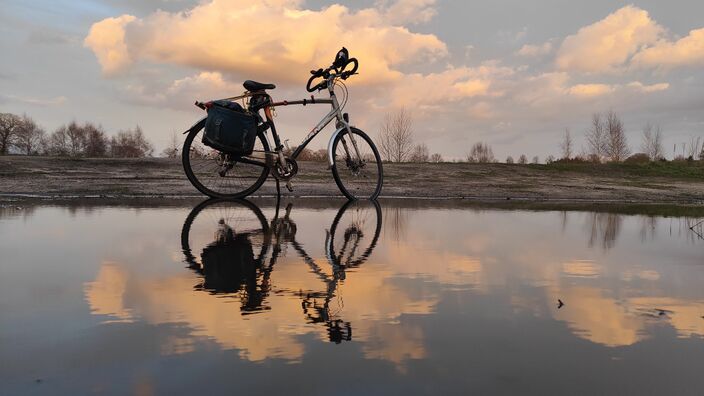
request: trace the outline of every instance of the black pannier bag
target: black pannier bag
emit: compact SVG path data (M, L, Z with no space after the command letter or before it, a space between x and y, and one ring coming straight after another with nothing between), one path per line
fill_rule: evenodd
M245 111L238 103L227 101L215 101L208 111L202 142L206 145L217 150L230 154L241 156L252 154L255 143L257 132L257 119L254 114Z

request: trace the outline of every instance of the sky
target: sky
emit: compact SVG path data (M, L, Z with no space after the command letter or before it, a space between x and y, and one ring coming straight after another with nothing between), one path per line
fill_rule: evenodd
M662 126L667 157L673 157L673 146L704 135L704 1L623 1L496 0L491 2L436 0L373 0L351 1L293 0L143 0L1 0L0 25L0 112L27 113L49 132L73 120L100 123L109 134L139 125L160 153L175 132L182 132L204 114L192 102L239 95L246 78L276 84L273 99L303 99L309 70L328 66L342 45L360 62L359 74L348 80L350 98L346 108L352 123L376 137L385 116L404 107L412 113L415 140L448 159L464 157L476 141L490 143L497 158L560 155L559 143L567 127L571 131L578 153L584 146L584 135L593 113L613 110L623 118L632 152L640 151L642 128L647 122ZM328 109L323 106L279 108L276 120L279 132L292 146L298 144ZM326 147L330 129L311 143L311 149Z

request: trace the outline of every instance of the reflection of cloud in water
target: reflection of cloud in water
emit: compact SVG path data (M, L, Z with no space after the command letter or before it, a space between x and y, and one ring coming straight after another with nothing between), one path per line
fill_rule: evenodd
M365 357L369 359L379 359L393 362L398 370L401 372L406 372L405 361L413 359L421 359L426 356L423 330L418 326L410 324L403 324L376 322L370 332L372 335L364 344L363 349Z
M306 334L314 334L322 341L328 341L326 329L306 322L302 312L300 299L283 293L272 296L270 301L272 309L264 314L241 316L238 301L231 296L213 295L192 290L197 278L189 274L162 279L141 279L137 276L131 276L118 264L105 262L95 281L86 284L86 298L93 313L120 319L138 318L152 324L186 324L191 330L189 335L213 340L225 349L238 349L242 358L252 361L260 361L271 358L300 361L305 353L305 345L297 338ZM340 315L353 324L354 340L363 343L365 356L391 361L401 369L403 360L424 357L422 328L410 329L397 322L402 314L425 314L431 312L438 299L433 295L412 296L388 282L392 272L360 272L350 274L338 290L345 303ZM302 290L319 288L319 283L307 273L306 268L302 263L296 261L281 265L274 273L278 280L278 290L286 289L286 282ZM185 353L193 350L192 340L169 336L162 347L164 354Z
M640 297L628 299L628 304L634 307L634 309L641 313L654 312L663 319L667 320L677 331L678 336L683 337L700 336L704 337L704 305L704 301L692 302L682 301L674 298L662 297Z
M103 263L100 269L95 281L87 283L84 288L85 298L89 303L92 315L107 315L121 321L131 321L132 316L129 310L124 307L124 294L128 279L128 275L117 263Z
M630 345L644 338L642 320L628 312L627 308L620 304L612 298L605 296L603 291L597 288L577 286L559 290L558 295L568 304L564 308L559 310L555 308L553 312L555 319L565 321L576 336L606 346L623 346Z
M440 252L426 247L419 243L411 243L399 245L386 245L386 258L393 266L394 271L397 275L411 278L420 277L427 277L440 284L473 286L478 288L485 284L482 280L482 264L478 259L450 252Z
M600 269L593 261L589 260L575 260L569 262L563 263L562 268L562 272L566 275L576 277L596 277L600 274Z
M554 217L548 222L538 214L517 212L478 214L470 211L444 212L419 212L397 208L398 220L384 218L385 243L380 243L371 259L359 268L348 271L345 280L340 282L331 305L331 316L352 324L354 342L360 342L365 358L389 360L402 372L409 360L426 357L424 328L404 320L404 314L433 315L445 291L468 290L505 295L515 309L564 322L578 338L609 347L632 345L648 337L648 327L658 323L671 325L681 337L704 336L704 304L686 301L696 276L672 287L672 267L662 267L651 245L665 242L667 221L657 222L650 218L603 213L586 213L586 230L591 246L601 246L604 251L584 248L584 231L577 222ZM301 300L293 292L321 291L321 283L291 250L272 272L272 289L267 301L271 311L242 317L238 300L226 295L217 296L192 290L199 279L192 273L157 279L136 276L141 269L129 270L117 263L104 263L95 281L85 285L85 294L93 313L119 320L141 319L148 323L184 325L188 330L188 337L170 336L162 345L163 353L184 353L194 350L192 336L215 340L223 349L238 349L242 358L255 362L270 358L300 361L305 354L305 342L300 336L310 335L323 342L328 342L327 328L308 322L301 308ZM649 309L664 309L673 312L656 319L641 314ZM318 254L313 257L327 274L332 274L324 256ZM652 241L644 245L638 241L638 232L644 228ZM567 304L561 310L556 309L556 298L560 298ZM621 232L625 234L617 246L616 242Z

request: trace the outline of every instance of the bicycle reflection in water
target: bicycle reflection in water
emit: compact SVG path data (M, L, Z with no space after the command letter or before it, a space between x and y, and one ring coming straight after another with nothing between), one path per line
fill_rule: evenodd
M330 342L339 343L352 340L352 324L341 318L343 305L338 286L346 279L346 270L360 266L370 257L378 240L382 223L381 206L375 201L349 201L340 208L326 233L324 245L325 255L331 270L327 272L310 256L296 239L297 227L291 216L293 204L289 203L280 217L279 200L273 218L269 224L259 207L249 201L207 200L196 206L187 217L182 228L181 239L182 248L187 266L202 276L202 280L194 289L216 294L225 294L239 298L243 315L271 309L266 300L272 291L271 275L277 261L284 253L287 245L292 247L309 267L311 271L325 286L319 290L310 290L294 292L277 290L277 294L288 293L301 299L301 308L308 323L325 325Z

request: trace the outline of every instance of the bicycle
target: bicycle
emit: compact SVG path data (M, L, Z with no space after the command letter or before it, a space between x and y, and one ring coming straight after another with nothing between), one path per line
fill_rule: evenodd
M225 101L242 101L246 109L257 118L258 126L254 151L248 155L239 156L216 150L202 144L202 138L195 139L204 132L207 116L187 130L182 152L182 162L187 178L200 192L213 198L234 199L245 197L260 189L270 173L276 179L278 192L279 182L284 182L289 191L293 191L292 180L299 170L296 160L310 142L334 119L336 128L327 144L327 161L338 188L349 199L376 199L381 192L383 181L383 165L378 151L372 140L366 133L350 124L348 114L342 112L350 95L343 81L356 74L359 65L357 59L349 57L348 51L344 47L338 54L330 67L312 71L306 86L308 93L327 91L329 98L315 98L313 94L309 99L275 102L266 91L274 89L276 85L247 80L243 85L246 90L242 95L220 100ZM305 106L310 104L328 104L332 107L329 113L322 118L290 155L286 155L287 148L282 144L273 120L273 110L278 106L301 105ZM194 103L202 109L207 111L216 101ZM340 103L335 91L339 86L344 95ZM266 134L271 129L273 149ZM346 70L351 63L354 68ZM263 110L264 118L259 113ZM317 79L322 79L314 85Z

